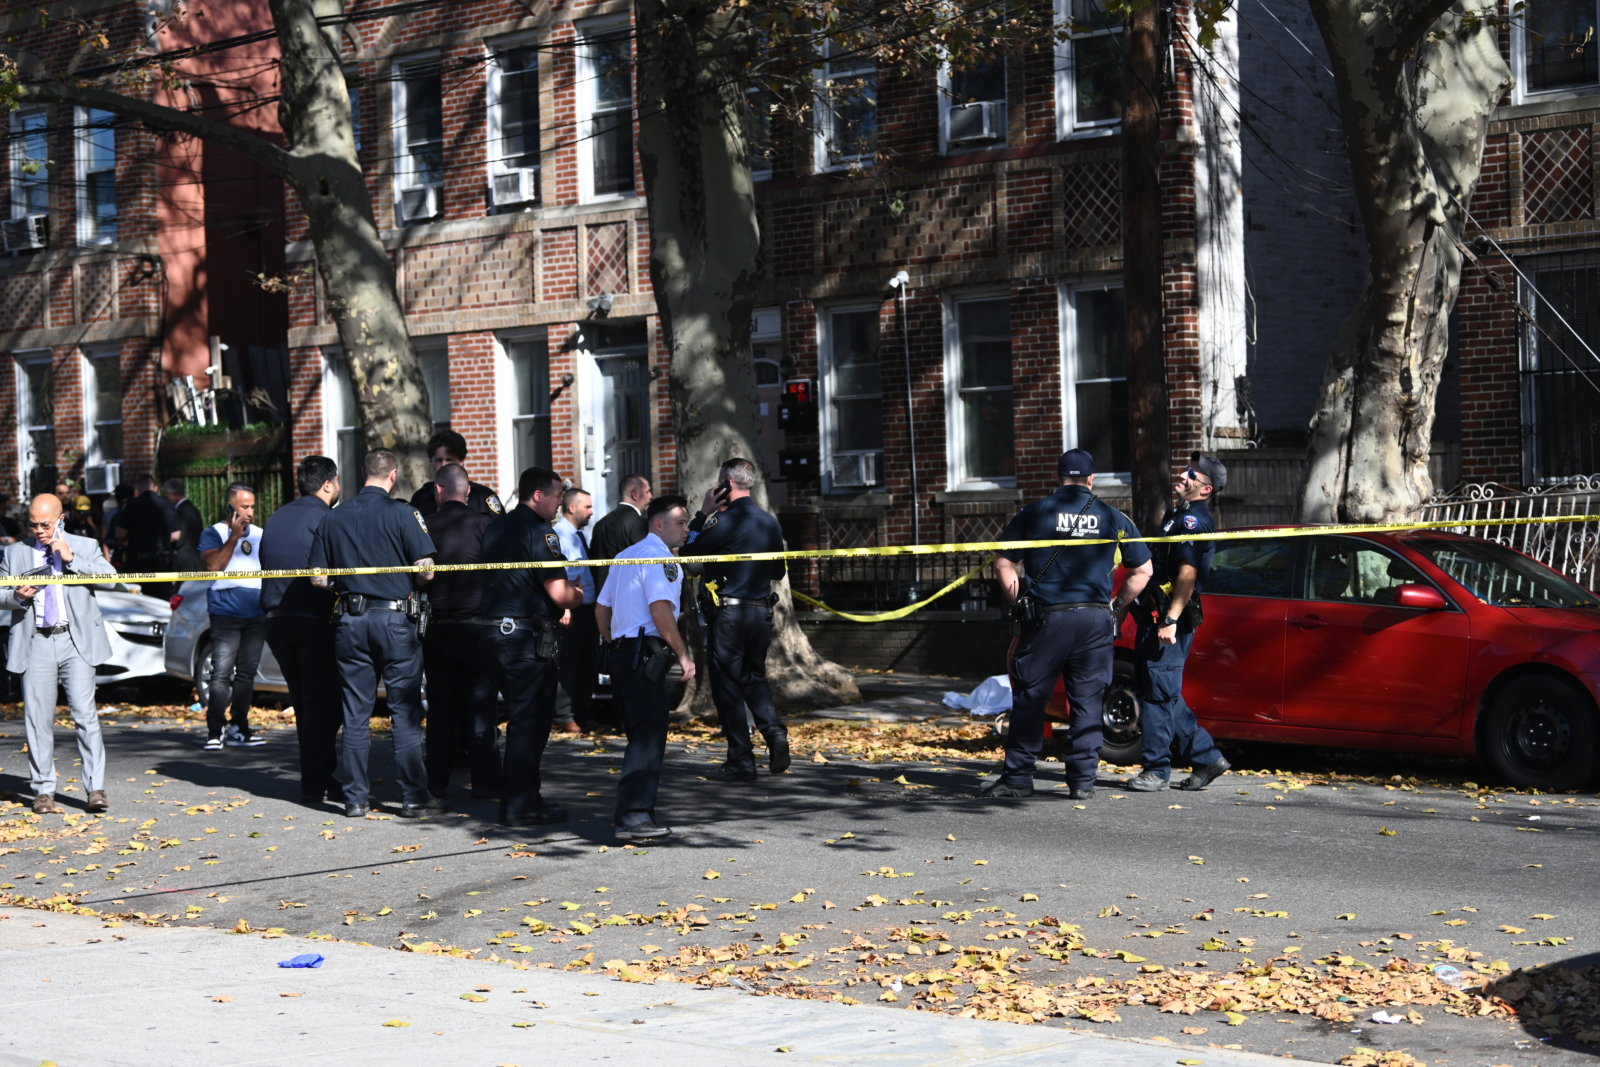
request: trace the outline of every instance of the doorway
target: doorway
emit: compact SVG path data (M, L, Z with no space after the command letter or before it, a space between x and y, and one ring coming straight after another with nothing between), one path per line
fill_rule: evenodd
M590 492L597 517L610 511L620 501L620 481L629 474L643 474L654 482L650 422L650 379L648 367L648 334L643 320L583 324L580 352L582 399L581 409L579 485Z

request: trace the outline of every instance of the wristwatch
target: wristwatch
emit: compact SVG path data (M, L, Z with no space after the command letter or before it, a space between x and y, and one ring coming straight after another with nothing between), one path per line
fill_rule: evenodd
M1164 628L1167 626L1174 626L1178 625L1179 620L1174 618L1164 617L1159 621L1158 628Z

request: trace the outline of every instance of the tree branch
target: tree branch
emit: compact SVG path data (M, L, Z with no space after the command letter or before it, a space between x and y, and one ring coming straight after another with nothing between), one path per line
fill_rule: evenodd
M1456 4L1459 0L1393 0L1389 21L1390 27L1388 38L1406 51L1411 50L1422 38L1429 28Z
M202 117L189 112L92 86L67 84L62 82L41 82L20 85L21 100L65 104L99 109L125 117L159 129L189 134L213 144L234 150L283 177L290 178L295 159L286 149L245 129Z

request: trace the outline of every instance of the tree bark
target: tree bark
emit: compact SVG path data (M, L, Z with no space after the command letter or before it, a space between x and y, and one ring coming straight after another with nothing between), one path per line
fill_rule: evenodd
M1368 251L1368 272L1362 293L1334 346L1311 427L1298 517L1305 522L1381 522L1407 518L1432 493L1428 462L1440 375L1448 347L1448 322L1459 288L1464 207L1479 176L1489 118L1510 84L1510 72L1499 50L1495 25L1468 15L1468 4L1446 0L1310 0L1334 69L1346 142Z
M761 246L744 124L744 76L756 48L757 38L740 9L685 0L637 0L639 140L652 235L651 278L662 328L670 353L670 383L679 483L695 507L702 492L713 485L721 463L738 455L761 464L754 364L749 350L752 295L761 270ZM777 701L787 709L860 699L850 672L818 656L796 621L786 581L782 584L767 672ZM702 714L711 707L701 671L679 706ZM753 492L758 506L768 507L764 477Z

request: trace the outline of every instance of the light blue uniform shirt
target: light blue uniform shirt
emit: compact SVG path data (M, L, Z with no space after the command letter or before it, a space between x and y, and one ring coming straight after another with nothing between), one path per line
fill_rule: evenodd
M638 637L642 626L645 635L661 636L650 613L650 604L656 601L667 601L675 620L679 613L683 575L682 566L675 559L667 563L614 566L600 594L599 603L610 608L612 613L610 633L614 639ZM651 532L642 540L619 553L616 560L671 558L672 552L655 533Z
M552 524L559 538L563 554L568 560L591 559L585 540L575 526L563 516ZM583 593L583 604L596 604L596 590L595 569L590 567L567 568L568 581L581 585Z

